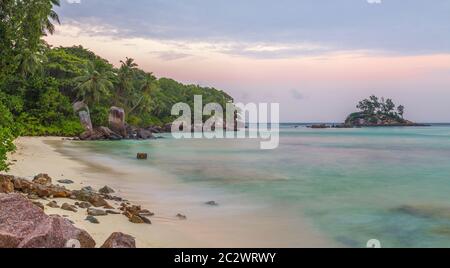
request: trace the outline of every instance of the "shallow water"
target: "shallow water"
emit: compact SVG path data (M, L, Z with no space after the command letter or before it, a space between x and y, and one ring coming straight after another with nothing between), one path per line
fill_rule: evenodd
M303 127L295 128L291 125L282 125L280 145L278 149L270 151L259 150L259 140L174 140L169 136L153 141L132 141L80 143L76 145L96 152L98 160L113 158L132 168L136 166L156 169L172 176L180 183L222 193L236 199L244 198L258 204L268 204L268 207L282 209L284 219L276 218L272 220L289 222L290 218L305 217L325 236L338 244L350 247L364 247L368 239L379 239L384 247L450 247L450 126L443 125L413 128L378 128L313 130ZM151 158L147 161L135 161L137 152L148 152ZM295 225L291 231L295 237ZM283 231L274 229L274 233Z

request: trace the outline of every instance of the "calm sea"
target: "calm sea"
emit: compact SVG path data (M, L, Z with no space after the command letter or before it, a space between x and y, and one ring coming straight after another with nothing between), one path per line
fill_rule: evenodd
M450 125L441 124L429 127L401 128L326 129L320 130L309 129L300 124L281 124L280 148L270 151L259 150L259 140L174 140L168 135L154 141L95 142L83 145L101 155L109 156L113 155L129 165L150 166L173 176L181 183L239 196L258 203L274 204L294 216L303 215L325 236L339 244L350 247L363 247L369 239L379 239L384 247L450 247ZM146 152L150 154L149 161L139 162L134 159L137 152Z

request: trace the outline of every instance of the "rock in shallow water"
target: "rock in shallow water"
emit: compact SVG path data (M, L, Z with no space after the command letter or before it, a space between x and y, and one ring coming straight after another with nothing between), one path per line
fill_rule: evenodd
M146 153L138 153L137 155L137 159L140 160L147 160L148 158L148 154Z
M395 209L394 210L395 212L399 212L405 214L406 214L417 217L428 218L433 218L450 219L450 207L441 207L430 205L421 205L413 206L405 205L407 206L402 206Z
M86 231L76 228L67 220L58 216L47 216L40 208L36 206L21 195L17 194L0 194L0 248L61 248L65 247L68 241L72 239L79 240L81 248L91 248L95 247L95 242L92 238Z
M206 205L213 206L218 206L219 204L215 201L209 201L205 203Z

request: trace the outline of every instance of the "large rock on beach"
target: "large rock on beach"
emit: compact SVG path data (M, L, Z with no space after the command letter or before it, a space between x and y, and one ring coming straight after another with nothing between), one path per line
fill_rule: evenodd
M136 244L135 240L132 236L128 235L118 232L112 234L111 235L104 243L101 247L102 248L136 248Z
M58 216L48 216L38 207L19 194L0 194L0 248L62 248L67 246L68 242L75 241L77 245L83 248L91 248L95 247L95 242L89 234L85 231L74 227L68 220Z
M73 109L75 113L78 113L80 120L81 125L82 125L86 132L87 133L92 133L93 131L93 127L88 106L82 101L81 101L73 104Z
M114 106L110 108L108 121L110 129L123 137L127 137L127 134L125 120L125 112L122 108Z

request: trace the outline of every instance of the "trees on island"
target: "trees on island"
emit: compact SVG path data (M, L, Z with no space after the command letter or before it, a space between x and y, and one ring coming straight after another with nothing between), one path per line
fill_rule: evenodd
M358 103L357 108L365 115L369 117L372 116L381 116L393 118L403 118L405 110L405 107L402 105L396 106L392 99L385 99L384 97L380 98L374 95L373 95L366 99L363 100Z

